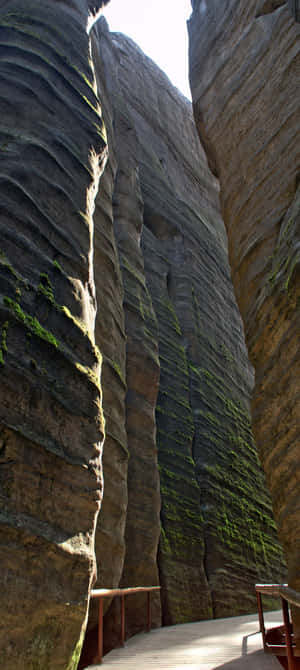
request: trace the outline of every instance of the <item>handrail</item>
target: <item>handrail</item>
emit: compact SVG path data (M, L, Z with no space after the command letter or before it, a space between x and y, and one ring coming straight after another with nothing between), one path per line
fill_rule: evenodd
M279 592L280 596L290 603L295 606L300 607L300 593L296 591L290 587L284 585L279 588Z
M289 603L300 608L300 593L291 588L285 584L256 584L255 588L257 597L259 619L260 625L260 630L262 634L264 650L273 652L279 654L286 648L286 654L288 659L288 670L295 670L294 656L295 646L293 642L292 626L289 616ZM286 643L286 647L283 647L279 645L271 645L267 643L261 596L262 594L276 596L281 598L284 626L284 630Z
M124 588L104 589L96 589L91 591L91 598L106 597L113 597L118 595L122 596L123 595L128 595L137 593L142 592L148 592L156 590L160 590L162 588L159 586L153 586L149 587L128 587Z
M256 584L255 586L256 592L259 592L264 594L276 596L280 597L280 589L283 588L287 588L287 584Z
M103 653L103 598L112 598L116 596L121 596L121 646L124 646L125 638L125 596L132 595L143 592L147 592L147 627L148 633L151 629L151 592L160 590L161 586L151 586L149 587L132 587L108 589L96 589L91 591L91 598L95 599L99 598L98 623L98 654L96 662L100 664L102 663Z

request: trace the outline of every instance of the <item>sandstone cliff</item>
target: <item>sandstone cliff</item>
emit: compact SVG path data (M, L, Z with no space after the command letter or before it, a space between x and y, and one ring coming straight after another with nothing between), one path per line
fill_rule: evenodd
M110 142L116 162L113 185L113 229L111 224L110 231L118 246L119 260L124 285L123 320L125 317L126 353L119 371L127 392L124 401L126 440L129 455L128 472L128 508L123 510L122 518L126 525L124 536L126 547L126 563L119 561L119 568L123 569L122 576L116 573L109 554L113 554L113 546L108 543L106 554L101 546L104 519L101 511L97 532L99 548L97 555L99 566L98 586L118 583L129 586L158 584L157 548L160 532L160 497L157 461L155 410L158 389L159 373L157 323L150 296L145 283L143 257L140 246L140 239L143 222L143 203L140 191L139 177L135 155L137 146L134 128L127 128L126 105L120 89L112 88L112 73L116 70L110 41L99 42L100 31L108 32L104 21L94 32L94 56L98 86L109 103L104 109L104 114L109 131ZM135 596L132 603L127 603L127 620L128 634L145 626L146 617L145 596ZM114 509L118 510L119 498L112 472L115 457L104 443L104 463L105 491L112 492ZM105 638L113 645L114 637L119 638L118 603L114 603L106 620ZM158 626L161 622L160 597L156 595L153 599L153 620ZM115 535L115 528L110 519L109 503L107 509L107 521L111 526L111 534ZM90 628L96 623L96 608L91 611ZM124 128L131 141L124 143ZM101 204L101 188L97 201ZM115 107L116 96L119 103ZM105 352L105 344L100 348ZM98 267L95 262L95 275ZM100 264L99 273L103 270ZM107 452L107 466L105 459Z
M194 127L191 105L148 58L126 37L110 34L104 21L95 28L91 53L86 26L89 11L100 3L77 0L57 3L18 0L0 2L1 162L1 336L0 555L3 583L1 594L1 658L4 670L76 670L91 585L95 577L94 538L98 568L97 586L162 584L162 600L154 598L154 625L248 611L254 607L253 583L258 579L281 579L283 565L270 507L249 424L249 400L254 377L246 355L242 327L230 280L225 233L218 202L218 184L210 171ZM144 626L145 603L135 598L127 610L127 635ZM103 435L102 403L105 419L104 466L105 492L95 537L95 523L101 500L102 486L100 458ZM107 603L106 628L112 644L116 633L116 605ZM106 154L106 140L98 99L102 101L110 154L94 208L94 199ZM96 611L90 608L90 628L96 623ZM102 357L101 393L99 381L100 353ZM58 27L68 25L68 34ZM98 305L96 321L95 285Z
M100 506L102 485L101 480L100 453L103 430L99 381L100 355L95 346L94 323L96 310L92 260L92 225L93 201L106 152L106 141L89 54L89 41L86 27L90 3L60 3L14 0L6 1L0 1L0 30L1 48L0 71L1 94L0 129L1 164L0 187L1 252L0 261L1 284L0 417L0 497L1 627L0 631L1 667L6 670L73 669L77 666L91 583L95 567L93 544L96 517Z
M126 550L121 584L158 583L156 556L159 528L155 430L160 476L162 531L158 556L159 579L162 586L162 621L168 623L249 611L255 607L253 584L258 579L282 579L282 561L262 472L259 466L250 426L249 403L254 377L247 358L241 321L233 294L227 257L226 237L218 202L218 185L208 168L206 158L197 138L190 104L170 83L163 73L125 36L110 33L102 20L93 33L100 69L96 67L99 84L112 106L103 113L112 134L111 139L116 169L113 198L113 221L123 279L126 345L126 428L129 457ZM144 605L136 600L128 606L128 634L143 626ZM106 633L113 637L116 604L106 616ZM109 472L105 475L105 491L110 491L113 486ZM159 624L160 616L157 602L155 620ZM161 367L158 391L158 358ZM98 533L102 533L100 513ZM101 553L99 559L101 577Z
M195 0L189 25L190 41L190 76L196 124L209 158L210 167L220 178L222 210L228 233L232 276L239 307L243 318L248 349L256 374L252 408L254 430L261 460L265 470L279 532L288 560L289 585L300 591L300 575L299 414L299 228L299 36L300 26L295 20L295 3L280 1L226 2ZM298 611L297 628L300 637L300 620Z

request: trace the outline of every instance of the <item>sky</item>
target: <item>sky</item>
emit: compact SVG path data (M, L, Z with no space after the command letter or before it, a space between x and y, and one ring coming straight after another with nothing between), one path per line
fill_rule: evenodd
M174 85L180 89L190 99L190 92L188 80L188 42L186 22L191 13L191 0L131 0L111 0L102 12L107 20L111 31L121 32L132 38L146 54L151 57L168 76Z

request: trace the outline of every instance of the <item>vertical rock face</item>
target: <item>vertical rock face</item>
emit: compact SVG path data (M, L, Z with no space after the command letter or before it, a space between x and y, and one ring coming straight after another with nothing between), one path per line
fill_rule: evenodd
M249 354L256 373L252 410L254 430L261 460L265 470L279 532L287 556L289 584L299 591L300 585L299 406L299 229L299 26L290 10L293 3L277 2L238 2L230 0L225 4L216 1L206 2L202 1L193 2L193 13L189 24L190 42L190 76L196 123L199 134L207 151L211 168L220 177L222 210L228 233L231 270L236 295L244 323ZM300 621L295 618L296 630L300 636Z
M95 28L95 38L103 65L108 96L112 105L112 116L108 120L110 125L113 120L115 151L117 166L113 197L114 230L118 249L124 287L124 307L126 338L126 431L129 456L128 477L128 505L125 536L126 552L121 584L125 586L149 585L158 584L157 549L160 531L159 511L160 507L159 477L157 463L155 408L158 389L159 369L157 335L157 325L150 296L145 283L143 256L140 246L140 239L143 222L143 202L140 190L138 165L136 153L138 145L119 78L119 61L106 26L104 22ZM144 627L146 619L145 596L135 596L132 602L128 601L126 620L129 634ZM159 624L161 620L159 596L154 599L154 623ZM106 626L111 630L107 634L112 639L114 623L114 606L107 619ZM107 491L114 483L107 476L105 485ZM101 516L99 525L101 530Z
M93 202L106 149L106 142L91 65L87 27L89 3L10 1L0 3L0 144L1 150L0 199L1 271L0 434L0 496L1 628L0 635L1 665L6 669L70 670L77 665L82 629L86 613L89 589L95 569L93 547L95 522L101 499L100 451L103 432L99 378L100 356L94 344L95 296L92 265L93 235L92 224Z
M140 247L139 240L143 221L142 210L143 204L141 196L137 166L129 159L128 152L125 160L120 162L114 197L115 232L118 244L125 291L124 304L127 341L126 379L127 383L126 412L126 422L129 452L128 489L128 511L126 523L126 552L124 569L122 577L122 586L128 586L158 584L157 548L160 532L160 496L157 460L155 412L159 378L159 369L157 335L157 324L151 300L145 281L143 257ZM145 628L147 615L145 604L145 595L136 596L128 606L127 619L128 631L133 632ZM155 597L154 623L160 624L159 596Z
M98 309L95 327L95 336L103 357L101 376L101 384L103 392L103 410L105 417L105 441L103 447L103 457L104 495L98 520L95 545L98 567L97 581L94 588L112 588L119 585L124 563L125 541L124 537L128 497L127 486L128 453L125 420L126 369L126 351L122 280L116 243L113 228L113 195L117 166L114 137L113 133L111 104L105 87L104 66L95 40L92 40L92 49L93 61L96 73L97 88L105 121L109 147L109 157L96 200L94 219L94 270ZM89 615L89 627L96 625L98 613L98 603L92 600Z
M259 466L249 422L249 399L253 383L253 375L247 358L242 325L233 293L227 257L226 237L218 202L218 186L209 169L194 126L191 105L170 83L158 68L126 37L109 33L104 21L99 23L94 34L110 107L108 124L113 130L113 150L116 167L113 200L114 227L123 277L126 345L126 428L129 457L125 563L121 582L124 586L158 582L156 556L159 529L159 505L155 437L158 449L160 476L162 530L158 558L159 577L162 587L162 615L165 624L249 611L255 607L253 584L259 579L283 578L283 564L262 472ZM129 633L141 627L144 605L136 600L128 606ZM107 630L113 628L114 611L114 607L107 616ZM105 491L114 487L108 473L105 482ZM159 363L160 375L158 398L156 403Z
M241 324L230 281L225 234L219 210L217 183L209 170L193 124L191 106L128 38L110 34L102 21L95 30L91 53L87 28L100 3L77 1L51 3L28 0L0 1L0 146L1 150L0 199L1 244L0 433L0 540L2 625L0 639L3 668L10 670L76 670L91 581L95 577L94 538L98 565L98 586L161 584L163 622L170 623L248 611L253 607L252 589L255 579L281 579L282 563L263 480L249 426L248 401L253 379L246 355ZM295 228L291 210L291 220L273 259L275 280L293 284L294 274L282 258ZM145 625L145 602L135 598L127 609L128 635ZM107 148L92 67L92 57L109 137L110 157L94 210L94 199ZM102 400L106 423L104 453L105 495L95 539L95 523L101 499ZM115 606L108 610L105 623L113 638ZM161 623L161 604L158 597L154 602L154 624ZM99 386L100 355L95 342L103 352L102 395ZM96 322L95 285L97 290L98 310ZM91 626L96 612L91 610Z

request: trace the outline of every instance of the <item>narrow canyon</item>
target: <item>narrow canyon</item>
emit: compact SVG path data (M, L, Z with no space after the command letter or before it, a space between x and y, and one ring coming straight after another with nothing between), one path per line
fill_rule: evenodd
M299 24L292 3L275 0L243 2L194 1L189 25L192 104L172 85L164 73L127 36L111 32L104 18L97 15L103 3L83 1L0 0L0 190L0 290L0 368L1 422L0 463L1 658L3 670L77 670L84 637L92 636L97 624L97 607L90 599L91 589L160 584L161 592L153 597L153 624L158 626L247 613L256 610L255 582L286 582L300 592L299 432L299 110ZM126 633L128 637L145 628L146 614L143 596L127 604ZM116 646L119 633L118 603L106 601L104 624L106 649Z

